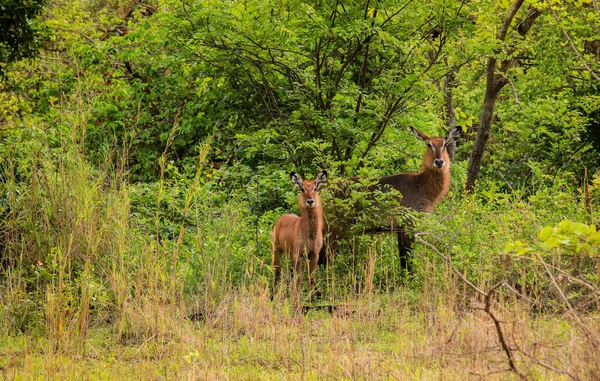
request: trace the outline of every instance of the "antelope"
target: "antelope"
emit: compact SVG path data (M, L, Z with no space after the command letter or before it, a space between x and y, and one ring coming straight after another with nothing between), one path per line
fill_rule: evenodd
M402 206L420 212L432 212L439 203L443 201L448 192L450 185L450 171L451 159L449 152L454 152L456 141L460 136L462 129L458 126L451 129L446 137L430 137L411 126L412 131L417 138L425 143L426 147L420 172L404 173L381 177L373 188L385 192L395 188L403 196L398 203ZM409 226L404 225L397 227L392 221L386 226L373 232L390 231L398 231L398 245L400 256L400 266L410 272L409 256L414 239L409 232ZM334 229L328 227L330 235L327 246L330 246L330 253L334 252L341 234ZM327 262L326 254L322 253L322 262ZM338 193L333 196L340 198L348 197ZM354 182L358 178L351 178Z
M315 180L303 180L301 176L295 172L291 172L291 181L300 191L299 202L300 216L293 214L285 214L281 216L275 225L271 235L271 250L274 272L274 280L272 292L273 297L280 279L281 269L281 257L284 252L290 257L297 277L296 286L296 296L300 290L302 263L307 257L309 264L309 273L308 282L311 293L315 286L315 281L314 277L323 243L324 220L322 203L318 191L327 180L327 173L324 171L316 175Z

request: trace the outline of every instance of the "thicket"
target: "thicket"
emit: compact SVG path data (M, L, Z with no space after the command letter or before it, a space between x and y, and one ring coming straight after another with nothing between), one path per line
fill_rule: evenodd
M465 133L452 164L452 192L435 213L416 217L415 274L406 275L399 267L394 235L362 235L360 224L351 228L356 237L343 245L330 268L318 270L323 303L360 300L363 296L377 294L393 306L398 292L412 308L426 310L437 303L453 305L460 314L485 298L524 306L531 314L566 312L590 342L590 355L598 356L598 333L582 315L597 313L600 279L599 245L600 147L599 33L600 13L595 2L528 2L516 17L523 20L529 6L543 11L525 38L512 29L505 44L494 38L511 2L358 2L306 3L302 1L196 2L55 1L47 6L40 20L52 33L38 60L10 64L0 88L0 257L2 270L0 328L2 333L46 336L52 351L83 352L90 328L107 326L119 343L135 343L176 334L184 317L199 316L209 320L237 293L267 296L271 280L269 234L278 216L295 208L298 196L287 178L292 170L308 175L325 168L333 179L357 175L368 178L419 169L423 146L409 133L410 124L432 135L442 136L451 124L463 125ZM516 60L506 74L510 84L499 93L490 139L475 192L462 191L484 96L488 57ZM598 375L598 364L586 363L583 375ZM498 298L494 287L505 290Z

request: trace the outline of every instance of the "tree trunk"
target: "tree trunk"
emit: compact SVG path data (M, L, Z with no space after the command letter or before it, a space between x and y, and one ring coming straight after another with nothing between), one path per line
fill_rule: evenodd
M501 75L495 74L496 62L496 58L490 58L488 61L487 73L487 83L479 126L476 138L469 162L467 172L466 190L469 192L473 190L478 176L486 145L489 139L497 97L500 91L507 82Z
M496 58L491 56L488 60L487 71L487 81L486 88L480 121L473 149L470 158L467 171L467 178L465 189L468 193L473 190L481 167L482 160L489 137L492 124L496 100L500 91L508 83L507 70L515 63L516 58L508 59L501 62L500 67L498 67ZM497 38L501 41L505 41L510 25L519 9L523 5L523 0L515 0L507 15L499 32ZM516 29L521 36L525 36L535 21L542 12L531 5L524 20L520 22ZM513 47L508 50L508 56L512 56L516 48Z

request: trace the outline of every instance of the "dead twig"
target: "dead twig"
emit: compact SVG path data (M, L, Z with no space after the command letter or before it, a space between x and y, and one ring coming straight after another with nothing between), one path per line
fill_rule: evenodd
M490 317L494 323L496 330L497 335L501 345L508 359L509 365L512 371L516 374L522 379L526 380L528 378L518 370L513 354L506 341L504 335L500 322L492 311L491 309L492 297L495 291L506 282L503 281L496 284L489 289L485 297L485 305L484 310Z
M497 283L486 292L477 287L464 276L454 265L450 257L442 253L433 245L417 236L416 235L415 240L431 248L436 254L445 259L452 270L462 281L475 291L484 297L485 304L483 309L493 321L500 344L507 357L510 368L511 371L518 375L521 379L526 380L528 379L526 375L520 372L517 366L512 352L506 341L504 333L500 322L491 309L492 302L492 298L496 290L506 283L503 281Z
M578 381L581 380L578 376L571 373L557 368L543 362L531 355L521 349L520 348L520 353L532 360L534 364L556 373L559 374L565 375L573 379Z

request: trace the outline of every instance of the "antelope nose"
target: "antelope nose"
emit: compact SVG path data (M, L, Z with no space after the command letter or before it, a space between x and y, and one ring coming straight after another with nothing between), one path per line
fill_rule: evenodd
M443 167L445 163L446 162L442 159L435 159L434 161L434 165L439 168Z
M312 199L308 199L306 202L306 204L310 207L312 207L314 203L314 200Z

